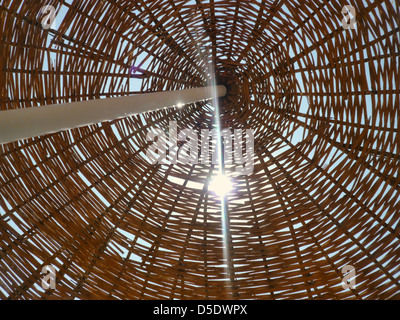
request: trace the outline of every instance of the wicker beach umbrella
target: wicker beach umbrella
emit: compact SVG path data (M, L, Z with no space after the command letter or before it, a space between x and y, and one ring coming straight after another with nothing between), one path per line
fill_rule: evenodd
M34 1L6 0L1 3L0 118L8 111L62 105L68 109L68 103L105 99L159 92L168 92L219 85L226 87L226 96L212 94L211 99L136 114L5 143L0 146L0 299L395 299L400 292L400 204L400 137L399 132L400 90L400 0L309 1L291 0L130 1L86 0ZM219 162L185 161L149 163L147 150L152 146L147 134L156 130L159 142L184 129L191 132L239 132L244 140L239 149L246 152L248 162L230 161L222 151L229 138L214 146ZM221 194L212 190L214 176L222 179L217 188L233 186ZM73 112L77 120L82 116L78 106ZM189 144L189 139L178 142L181 149ZM250 170L234 172L250 163ZM249 149L245 143L251 140L253 144Z

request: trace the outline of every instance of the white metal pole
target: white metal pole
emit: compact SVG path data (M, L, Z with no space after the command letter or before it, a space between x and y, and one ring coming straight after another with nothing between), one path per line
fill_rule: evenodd
M112 98L82 101L57 105L49 105L29 108L0 111L0 144L2 144L47 134L117 119L140 113L152 111L181 104L183 105L200 101L212 99L214 93L219 97L223 97L226 93L226 88L222 85L212 87L205 87L173 91L149 93L136 95Z

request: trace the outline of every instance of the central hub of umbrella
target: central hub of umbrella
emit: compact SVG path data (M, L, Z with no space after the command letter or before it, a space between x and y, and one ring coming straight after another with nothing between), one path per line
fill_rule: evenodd
M263 55L257 55L240 62L228 60L219 60L216 64L216 84L220 84L225 86L227 90L227 94L223 97L219 99L220 105L221 123L228 127L249 128L254 128L262 124L285 136L290 135L289 128L291 123L293 122L292 117L300 107L299 100L294 98L297 85L297 81L292 70L287 64L288 56L282 53L269 56Z
M247 75L239 69L228 68L217 70L216 79L216 83L225 86L227 91L226 95L220 98L219 101L220 110L222 123L229 126L245 125L251 113L249 95L250 97L249 86L249 81Z

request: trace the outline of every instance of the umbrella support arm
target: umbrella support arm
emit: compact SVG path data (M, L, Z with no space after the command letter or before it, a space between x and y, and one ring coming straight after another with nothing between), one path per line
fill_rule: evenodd
M111 121L117 119L126 117L136 114L162 109L162 108L188 104L211 99L215 96L222 97L226 94L226 88L221 85L218 86L197 88L173 91L148 93L130 96L102 99L82 101L56 105L49 105L38 107L0 111L0 144L6 143L85 126L106 121Z

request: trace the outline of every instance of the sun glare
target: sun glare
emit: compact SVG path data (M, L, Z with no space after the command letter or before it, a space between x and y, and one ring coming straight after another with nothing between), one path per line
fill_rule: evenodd
M227 176L223 175L219 175L215 176L211 181L209 185L209 190L213 191L215 193L220 196L224 196L232 190L233 186L231 181Z

